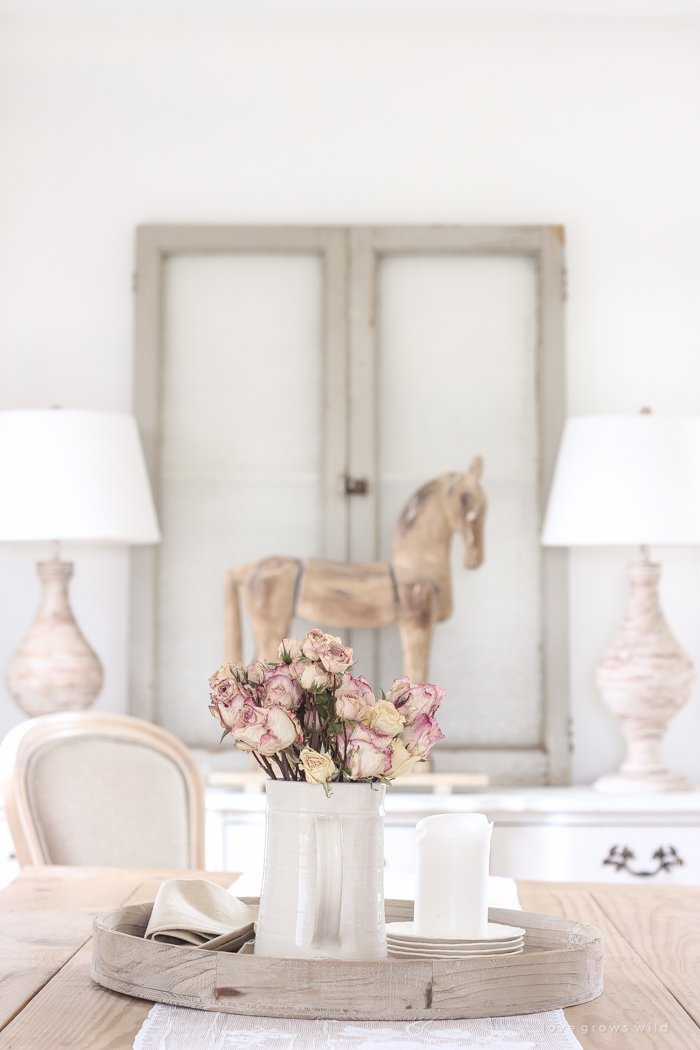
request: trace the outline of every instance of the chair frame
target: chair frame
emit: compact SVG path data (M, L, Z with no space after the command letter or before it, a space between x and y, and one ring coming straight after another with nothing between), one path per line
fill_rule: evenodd
M204 869L205 787L202 775L189 751L175 736L158 726L131 716L96 712L67 712L47 715L25 721L9 732L0 745L0 777L6 814L20 867L51 865L41 833L34 819L28 782L34 757L46 746L60 739L84 736L109 736L116 739L147 746L167 757L176 764L185 781L189 820L189 862L192 869Z

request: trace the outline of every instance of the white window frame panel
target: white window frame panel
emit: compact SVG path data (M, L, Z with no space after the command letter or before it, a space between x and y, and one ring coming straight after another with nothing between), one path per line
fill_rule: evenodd
M379 261L383 255L412 254L513 254L531 256L536 266L539 308L536 360L540 458L539 505L543 516L566 414L564 326L565 279L563 226L516 227L512 226L391 226L383 227L357 227L350 229L349 356L350 433L348 467L350 476L368 478L368 496L350 503L350 561L374 560L378 556L377 311L377 281ZM449 768L489 772L495 783L514 779L518 782L562 784L570 781L568 629L568 553L565 549L543 548L541 552L542 622L541 626L543 695L541 736L538 748L440 748L439 757L444 761L450 751ZM365 664L376 658L377 641L363 632L362 651Z
M167 226L139 226L136 237L134 410L138 421L157 508L160 502L161 388L162 381L164 264L168 257L178 254L280 253L297 254L307 253L321 256L323 268L322 334L323 392L321 463L323 555L343 561L347 556L347 503L342 482L346 469L347 425L346 310L346 233L343 229L324 227ZM152 548L131 548L130 691L129 708L134 715L159 722L156 676L158 549Z

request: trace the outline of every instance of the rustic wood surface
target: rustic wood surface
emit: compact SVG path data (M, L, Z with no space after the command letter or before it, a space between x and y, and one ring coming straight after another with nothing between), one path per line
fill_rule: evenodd
M226 886L236 877L230 873L181 872L43 867L27 870L0 894L0 1050L130 1050L151 1003L103 989L90 980L91 926L94 915L122 905L153 901L159 883L166 877L204 877ZM554 915L597 926L605 935L605 991L596 1000L565 1010L565 1016L585 1050L696 1050L700 1045L700 985L698 967L700 948L700 888L585 884L518 883L523 909Z
M660 896L653 886L640 886L638 893L631 895L622 892L623 886L606 886L595 892L600 907L619 930L623 928L627 940L634 951L640 956L696 1024L700 1026L700 997L698 993L700 970L700 887L686 887L670 886Z

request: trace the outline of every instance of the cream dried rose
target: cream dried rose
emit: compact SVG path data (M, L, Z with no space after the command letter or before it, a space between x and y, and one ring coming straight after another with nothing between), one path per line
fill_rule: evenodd
M301 751L299 757L301 766L304 771L306 781L311 784L324 784L336 774L336 767L329 755L319 753L308 747Z
M392 703L384 699L377 701L375 705L368 710L362 721L373 729L393 737L397 736L402 733L406 721L403 715L398 712Z
M280 644L278 652L279 659L285 663L289 663L301 655L301 643L295 638L285 638Z
M324 669L321 665L303 658L296 658L290 666L293 674L304 690L315 692L323 692L328 689L332 689L335 683L335 677Z
M391 767L386 774L387 779L392 779L408 772L419 759L419 755L411 755L401 739L396 738L392 740L391 748L392 752L392 762Z
M339 637L328 635L318 629L313 629L307 633L301 648L302 654L312 661L319 663L327 671L334 674L339 674L347 670L353 662L353 650L343 646Z
M246 668L247 672L248 682L255 685L262 685L267 669L267 665L262 661L258 660Z

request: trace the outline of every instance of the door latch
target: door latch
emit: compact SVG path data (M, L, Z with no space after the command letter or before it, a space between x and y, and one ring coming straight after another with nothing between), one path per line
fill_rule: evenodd
M369 483L367 478L356 478L346 475L345 478L345 495L367 495L369 488Z

